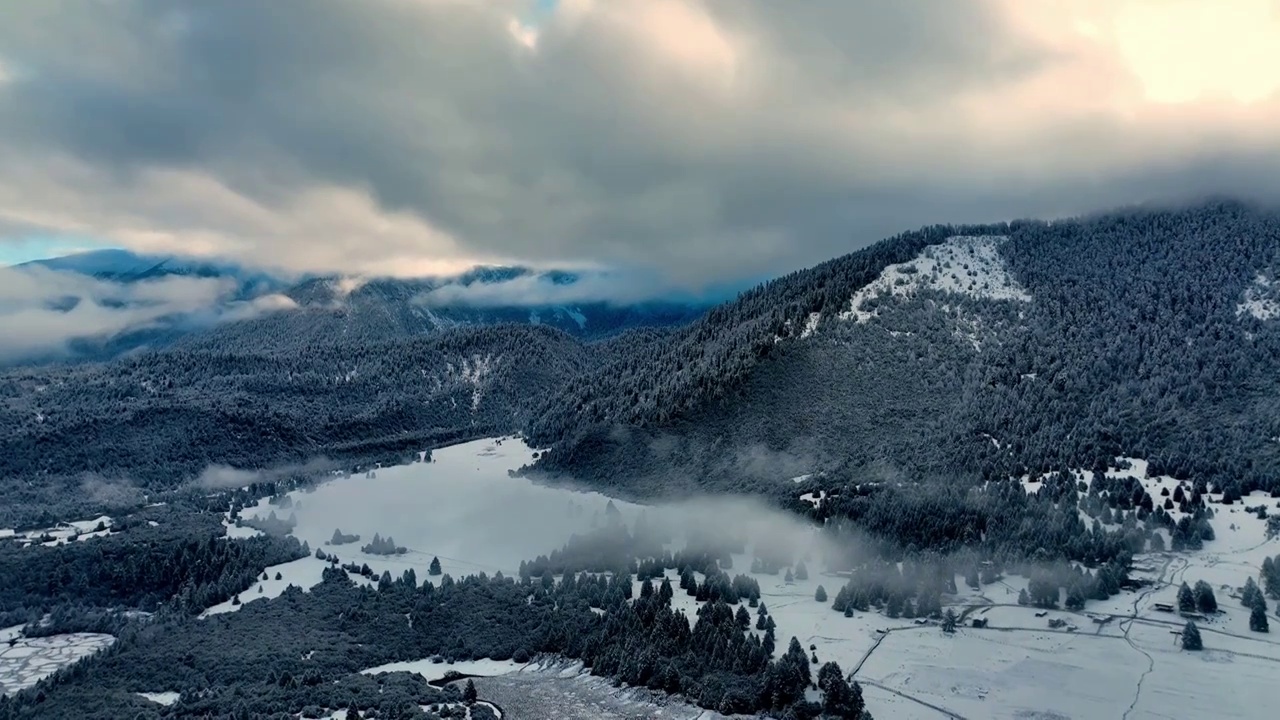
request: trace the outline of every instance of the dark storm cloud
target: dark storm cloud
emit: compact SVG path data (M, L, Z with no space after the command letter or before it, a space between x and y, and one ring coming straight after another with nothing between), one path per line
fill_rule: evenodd
M648 266L686 285L794 269L921 224L1076 212L1153 198L1221 192L1256 194L1276 185L1275 105L1261 105L1234 119L1146 106L1136 119L1095 104L1095 80L1133 91L1111 54L1082 44L1049 43L1024 28L1009 2L974 0L779 3L768 0L565 0L536 32L519 26L531 9L517 0L478 3L444 0L119 1L23 3L7 10L0 43L0 227L101 234L130 245L226 254L268 264L347 271L413 273L424 263L462 265L477 260Z

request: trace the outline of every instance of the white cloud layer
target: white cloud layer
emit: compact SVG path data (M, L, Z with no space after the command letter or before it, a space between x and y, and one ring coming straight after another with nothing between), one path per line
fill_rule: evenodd
M185 322L201 324L254 317L261 314L296 307L292 300L282 295L269 294L247 301L233 301L236 281L226 278L207 278L172 276L131 283L118 283L69 272L54 271L38 266L0 269L0 363L60 355L66 351L70 342L80 339L108 339L124 333L152 328L164 321L181 317Z
M9 6L0 27L0 238L56 234L102 237L142 251L214 254L294 270L394 275L445 275L476 263L587 263L648 269L684 285L794 270L920 224L1068 214L1133 202L1225 193L1272 199L1280 185L1280 18L1275 0L1080 0L1066 4L1017 0L813 0L563 0L535 27L530 3L519 0L274 0L269 3L45 0Z

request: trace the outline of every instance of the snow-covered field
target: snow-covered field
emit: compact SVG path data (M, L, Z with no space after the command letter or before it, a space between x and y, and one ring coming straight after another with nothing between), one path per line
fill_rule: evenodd
M138 695L152 702L165 706L176 704L180 698L180 693L172 691L166 691L164 692L140 692Z
M89 633L66 634L39 638L20 638L21 627L0 630L0 696L20 691L31 686L60 669L111 645L116 639L110 635Z
M111 517L105 515L92 519L60 523L52 527L19 532L12 529L0 529L0 540L8 539L25 547L38 544L50 547L110 535L113 522Z
M927 247L913 261L887 266L875 280L856 292L847 309L839 314L839 319L865 322L876 316L876 311L864 309L864 305L874 298L909 296L925 289L961 294L983 299L1029 302L1032 298L1009 274L997 248L1007 238L990 236L958 236L949 239L944 243ZM818 320L811 318L809 323L816 327Z
M362 674L375 675L386 672L405 672L416 673L431 681L440 679L450 672L478 676L496 676L520 671L529 665L529 663L517 663L513 660L499 661L486 659L469 661L456 661L452 663L441 662L437 663L429 659L391 663L363 670Z
M793 635L821 661L835 660L862 683L870 712L883 718L1071 718L1270 717L1267 678L1280 677L1280 634L1250 633L1247 612L1229 593L1259 571L1264 556L1280 554L1280 539L1265 540L1262 522L1238 505L1223 506L1211 495L1217 538L1200 551L1139 555L1133 575L1153 582L1143 590L1089 603L1082 612L1040 610L1015 604L1027 580L1013 575L973 591L958 577L959 595L943 599L964 618L958 633L946 636L936 624L889 618L872 610L847 618L813 599L820 583L833 598L844 579L823 575L814 533L791 517L742 504L686 505L674 510L648 508L651 519L669 511L683 519L730 523L755 539L765 532L794 533L801 553L811 554L809 579L786 582L782 575L755 574L783 648ZM532 451L517 439L478 441L436 451L434 462L377 470L373 477L342 478L292 496L294 507L285 511L263 502L246 515L296 514L296 536L343 559L398 574L413 566L420 581L428 579L427 565L435 555L449 574L516 572L519 562L561 546L572 532L587 530L603 516L608 497L540 486L506 473L532 459ZM1200 624L1206 650L1197 654L1181 651L1175 633L1185 620L1154 609L1154 602L1171 602L1179 584L1204 579L1216 589L1222 613ZM368 669L364 672L411 670L435 680L450 670L488 678L500 692L534 693L534 674L545 675L545 668L493 662L440 664L425 660ZM241 602L278 595L289 582L306 588L318 583L325 563L308 558L268 570L270 579L242 594ZM358 549L376 533L392 537L410 553L391 557L364 554ZM1154 496L1177 483L1169 478L1147 478L1145 463L1129 458L1130 467L1107 474L1137 476ZM336 529L361 535L361 542L334 547L324 545ZM698 603L679 590L674 600L692 619ZM642 507L615 501L624 518L632 522ZM751 567L751 555L734 556L734 575ZM1049 629L1047 621L1056 618L1068 622L1066 629ZM986 618L987 628L969 627L970 618ZM209 613L235 609L225 604Z
M290 562L270 567L266 570L267 579L258 581L250 588L238 596L241 604L238 605L229 600L209 608L201 614L202 618L237 610L245 604L260 599L270 599L280 596L289 585L294 585L304 589L309 589L322 582L322 572L329 565L311 556ZM282 579L276 580L277 572Z

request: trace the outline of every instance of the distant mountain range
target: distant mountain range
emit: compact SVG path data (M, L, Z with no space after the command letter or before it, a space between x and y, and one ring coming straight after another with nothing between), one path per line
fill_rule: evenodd
M575 337L591 340L609 337L631 328L676 326L690 322L727 294L722 288L715 295L666 297L659 293L636 292L634 280L598 271L535 270L523 267L483 266L452 277L413 279L357 279L335 276L284 277L234 264L187 257L144 255L115 248L26 263L16 269L40 268L130 287L182 278L222 281L224 286L214 306L148 315L145 321L121 330L76 337L46 359L97 361L145 350L180 347L205 349L243 347L290 350L337 342L378 342L415 337L454 328L506 324L539 325L559 329ZM45 304L47 310L70 312L86 299L69 293ZM112 309L129 309L130 299L112 299ZM25 357L27 363L44 359Z

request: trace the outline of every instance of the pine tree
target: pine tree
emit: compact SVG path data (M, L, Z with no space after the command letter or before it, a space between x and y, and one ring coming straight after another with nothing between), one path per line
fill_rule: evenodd
M1263 598L1259 596L1251 611L1249 625L1251 631L1265 633L1269 632L1269 622L1266 613L1266 609Z
M1267 595L1276 599L1280 599L1280 555L1274 560L1269 557L1264 559L1262 566L1262 572L1263 584L1266 590Z
M846 680L843 672L836 662L828 662L818 671L817 684L823 695L822 711L827 717L855 720L863 717L864 705L861 688L857 683L850 684Z
M1194 612L1196 608L1196 601L1193 591L1184 581L1180 587L1178 592L1177 599L1179 610L1183 612Z
M1241 602L1244 607L1251 608L1254 606L1257 597L1262 593L1252 577L1249 577L1246 581L1241 594Z
M1201 580L1196 583L1194 590L1196 605L1200 612L1206 614L1211 614L1217 612L1217 605L1216 598L1211 587L1207 582Z
M942 620L942 630L946 633L955 633L958 619L953 609L947 608Z
M1026 588L1020 590L1017 600L1018 605L1026 606L1030 604L1030 599L1028 595Z
M1203 645L1200 633L1194 622L1188 621L1184 628L1182 635L1182 649L1189 651L1198 651L1203 649Z
M428 574L432 576L438 576L442 574L442 569L438 557L434 557L430 564Z
M824 587L820 584L815 591L815 601L822 603L827 601L827 594Z
M1084 607L1085 603L1085 599L1078 584L1073 583L1068 589L1066 594L1065 605L1067 609L1078 611Z
M738 626L745 630L749 628L751 623L749 613L745 606L739 605L735 615L735 620Z
M807 580L809 576L808 574L807 567L803 560L801 560L796 564L794 576L796 580Z
M478 694L475 686L473 680L468 679L463 692L463 699L466 704L470 705L475 703L478 698Z

